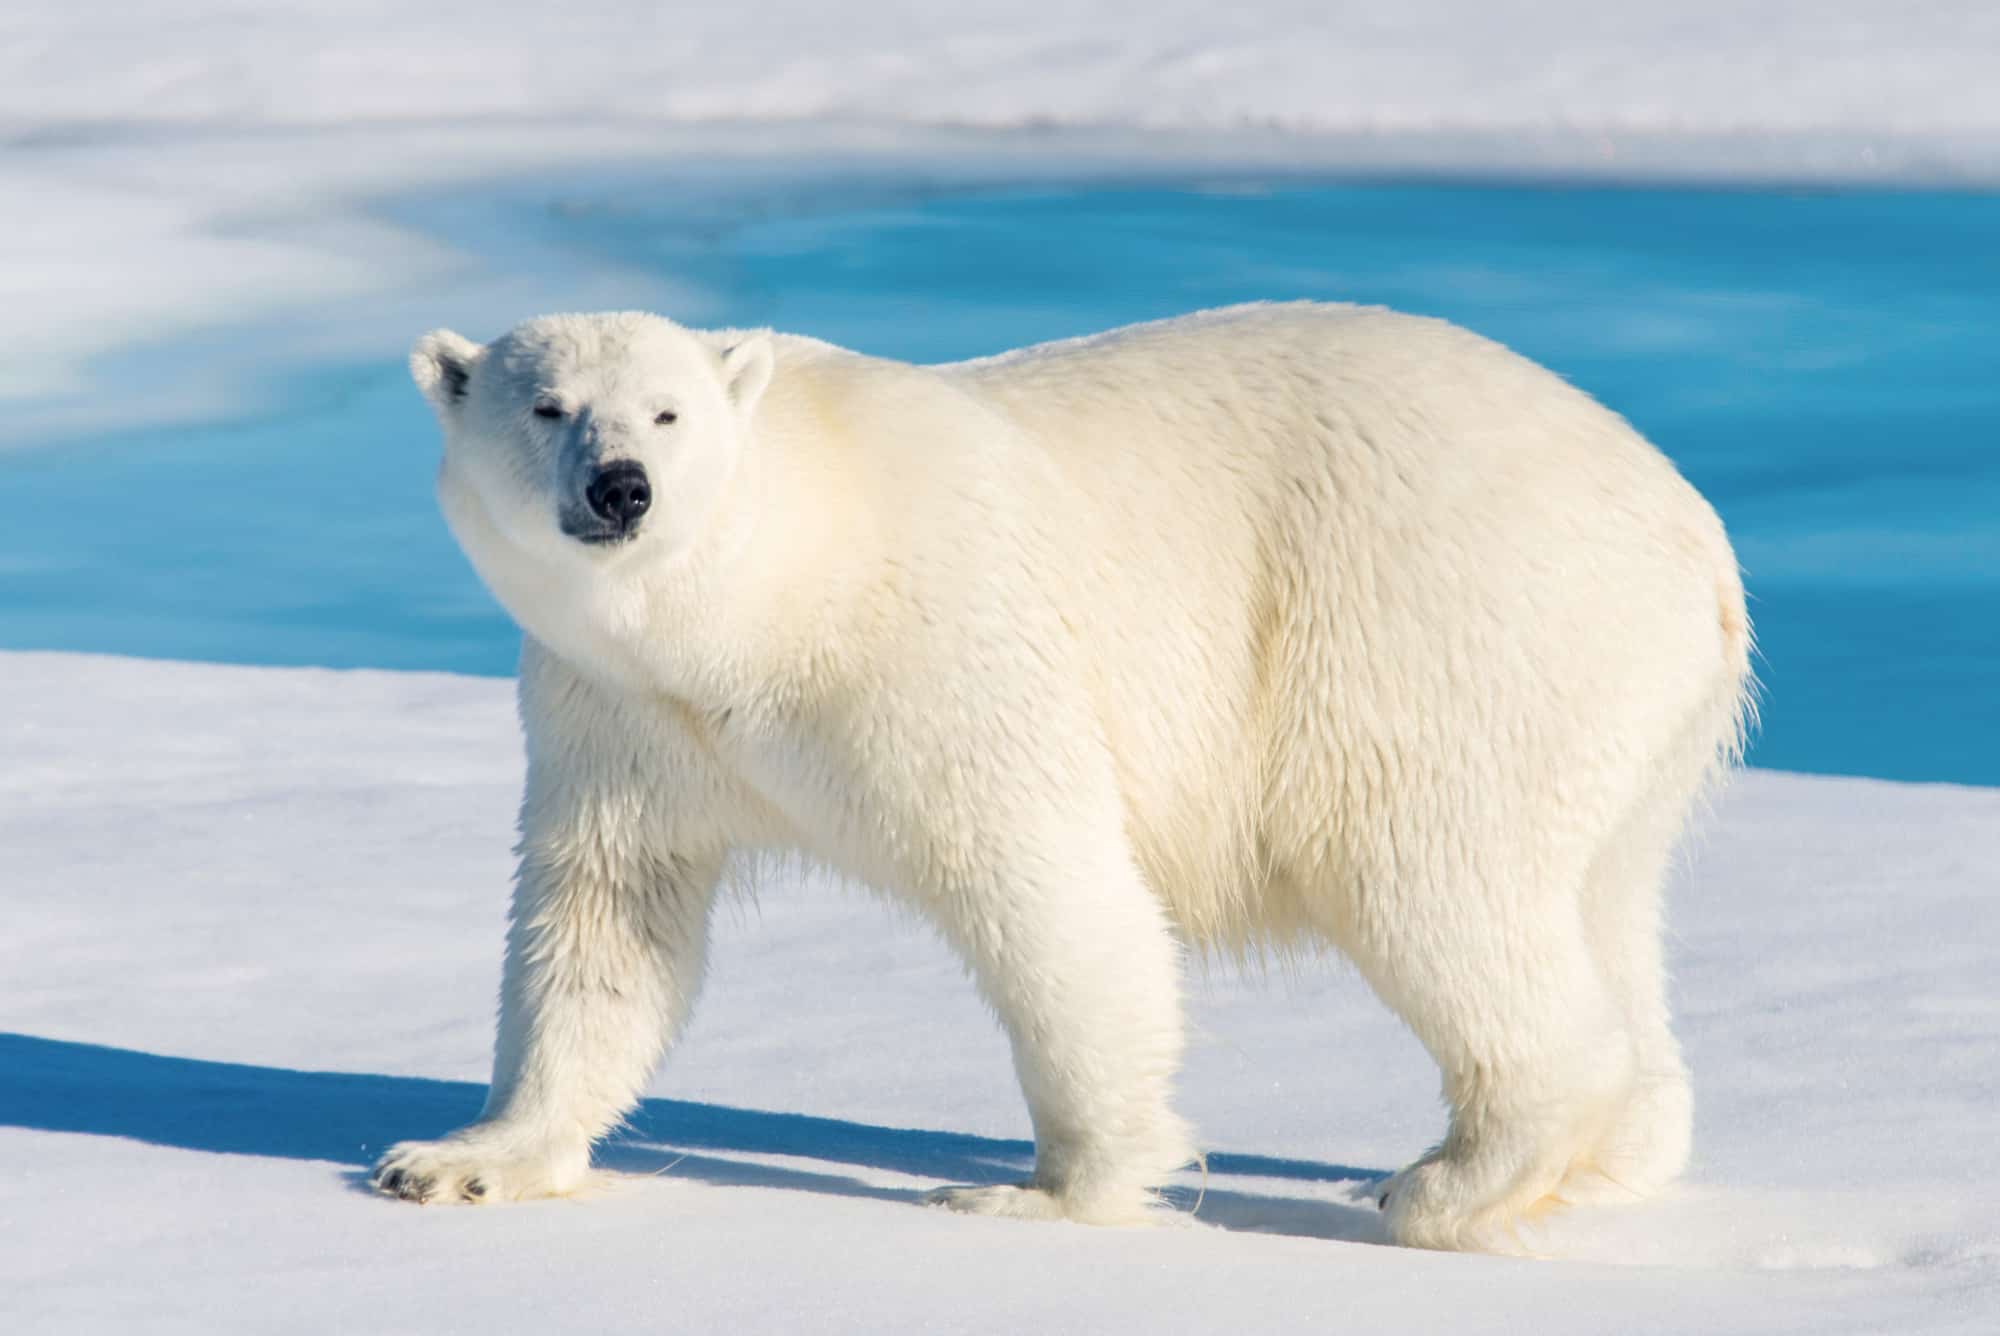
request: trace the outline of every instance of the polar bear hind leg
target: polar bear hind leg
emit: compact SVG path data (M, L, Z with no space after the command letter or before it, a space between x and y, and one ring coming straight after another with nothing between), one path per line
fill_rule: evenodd
M1687 1070L1672 1028L1664 954L1663 897L1676 845L1692 808L1736 756L1745 708L1741 667L1728 672L1710 704L1696 713L1675 745L1665 753L1654 782L1601 848L1587 874L1584 910L1596 955L1611 990L1623 1005L1635 1059L1635 1076L1630 1092L1593 1153L1574 1165L1559 1194L1564 1200L1629 1199L1651 1195L1676 1179L1685 1167L1691 1147L1693 1106Z
M1663 947L1662 899L1673 848L1685 811L1685 793L1655 794L1620 827L1591 866L1583 906L1595 954L1612 994L1621 1006L1634 1058L1634 1077L1627 1095L1593 1150L1573 1164L1557 1195L1565 1201L1633 1199L1653 1194L1678 1176L1688 1159L1692 1130L1692 1099L1687 1070L1671 1025Z
M1466 885L1501 873L1477 872L1444 885L1406 886L1387 900L1418 894L1431 911L1393 903L1362 919L1347 951L1384 1000L1403 1017L1438 1062L1452 1116L1441 1144L1389 1180L1381 1194L1390 1234L1400 1244L1443 1249L1503 1247L1511 1224L1551 1205L1572 1166L1596 1148L1631 1092L1636 1060L1622 1004L1609 988L1570 882L1565 905L1542 904L1546 889L1517 885Z

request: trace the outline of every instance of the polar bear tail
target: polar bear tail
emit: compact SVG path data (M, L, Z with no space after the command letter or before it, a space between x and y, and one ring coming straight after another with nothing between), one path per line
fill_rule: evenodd
M1717 583L1718 615L1725 660L1722 707L1729 721L1717 761L1717 771L1726 771L1740 764L1758 722L1760 686L1754 670L1755 636L1746 608L1746 597L1741 576L1732 554L1725 564Z

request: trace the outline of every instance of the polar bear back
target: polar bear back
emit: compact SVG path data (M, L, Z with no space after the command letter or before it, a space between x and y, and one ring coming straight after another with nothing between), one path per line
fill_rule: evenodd
M1051 558L1037 576L1090 647L1099 716L1119 767L1131 831L1148 870L1198 940L1279 939L1313 925L1313 883L1406 875L1440 841L1505 841L1559 797L1596 808L1591 836L1660 782L1686 788L1729 749L1738 727L1748 650L1734 559L1715 514L1665 457L1610 411L1529 360L1447 323L1369 308L1299 304L1234 308L934 369L1011 428L980 445L1034 501L1020 520Z

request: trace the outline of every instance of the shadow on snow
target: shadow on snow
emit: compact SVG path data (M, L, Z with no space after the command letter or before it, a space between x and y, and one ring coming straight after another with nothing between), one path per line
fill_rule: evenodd
M484 1086L412 1077L304 1071L191 1059L0 1032L0 1126L117 1137L198 1151L333 1162L356 1170L368 1165L391 1140L434 1137L472 1120L483 1104ZM917 1201L923 1190L884 1187L845 1175L735 1157L779 1156L881 1170L942 1183L1010 1182L1026 1178L1034 1157L1030 1142L665 1099L647 1099L595 1158L604 1168L628 1174L665 1174L712 1184L773 1188L901 1202ZM1260 1155L1212 1153L1197 1215L1203 1222L1235 1230L1373 1242L1385 1238L1373 1207L1322 1197L1282 1197L1231 1188L1229 1178L1288 1180L1302 1184L1364 1184L1383 1175L1379 1170ZM1184 1211L1195 1205L1196 1192L1175 1188L1168 1195Z

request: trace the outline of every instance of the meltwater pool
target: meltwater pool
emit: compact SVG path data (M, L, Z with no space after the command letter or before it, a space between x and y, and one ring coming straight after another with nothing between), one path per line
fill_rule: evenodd
M916 180L692 202L676 182L636 173L593 181L499 185L380 206L393 222L451 241L488 275L533 274L521 289L552 305L652 304L693 324L770 324L898 358L948 360L1232 301L1304 297L1380 303L1457 320L1553 367L1636 422L1719 507L1746 564L1767 699L1753 764L1812 771L2000 785L2000 195L1344 184L1249 179L933 190ZM0 441L0 645L239 662L511 672L516 636L454 550L431 501L436 431L403 368L408 341L429 325L457 320L446 292L436 313L382 331L366 355L294 356L279 376L256 356L270 325L206 329L117 353L117 374L143 389L198 367L211 378L243 365L243 406L181 425L59 431Z

